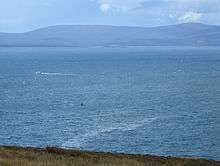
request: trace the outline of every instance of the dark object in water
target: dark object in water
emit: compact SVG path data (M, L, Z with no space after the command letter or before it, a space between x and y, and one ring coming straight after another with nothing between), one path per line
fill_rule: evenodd
M79 104L82 106L84 106L84 103Z

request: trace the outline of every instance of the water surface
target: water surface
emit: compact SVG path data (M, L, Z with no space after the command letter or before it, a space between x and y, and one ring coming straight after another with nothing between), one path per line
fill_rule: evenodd
M194 156L220 160L220 48L205 47L201 48L179 47L142 47L104 48L95 48L0 48L0 144L5 145L34 146L41 147L50 145L68 148L79 148L85 150L120 152L163 155L184 156Z

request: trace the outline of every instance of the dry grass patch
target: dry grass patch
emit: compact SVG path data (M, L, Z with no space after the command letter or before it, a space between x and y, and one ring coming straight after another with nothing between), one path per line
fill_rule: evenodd
M120 154L106 153L90 152L75 150L66 150L53 147L48 147L44 149L38 148L28 148L12 147L8 147L2 146L0 149L0 166L220 166L220 162L218 161L197 159L188 159L165 157L161 157L146 155L136 155Z

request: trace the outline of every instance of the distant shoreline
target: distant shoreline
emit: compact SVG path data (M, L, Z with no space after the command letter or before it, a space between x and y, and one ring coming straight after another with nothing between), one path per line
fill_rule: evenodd
M44 47L64 47L79 47L102 46L220 46L220 26L207 25L203 24L191 23L184 23L186 24L181 24L166 26L162 26L150 28L142 27L133 27L94 25L62 25L52 26L46 27L23 33L0 33L0 38L1 42L0 46L7 46Z
M71 48L79 49L96 48L111 48L115 49L120 48L133 48L131 47L138 48L220 48L220 45L203 45L205 46L199 45L193 45L195 46L187 45L166 45L168 46L163 45L159 46L161 45L142 45L144 46L139 45L135 46L136 45L124 46L1 46L0 44L0 48L68 48L72 49Z
M164 157L149 155L129 154L119 153L97 152L93 152L77 150L72 150L64 149L53 147L40 148L28 147L4 146L0 146L0 166L13 165L13 166L20 165L42 165L46 163L48 165L58 165L62 166L69 165L92 165L90 166L101 165L118 166L122 165L131 166L136 166L134 165L140 166L144 165L148 166L175 166L173 165L184 166L188 165L197 166L220 166L220 161L211 160L205 159L187 158L171 157Z

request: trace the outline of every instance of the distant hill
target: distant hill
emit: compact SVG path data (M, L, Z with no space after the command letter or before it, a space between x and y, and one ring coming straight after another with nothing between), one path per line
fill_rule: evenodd
M34 47L60 47L64 46L71 47L103 46L220 46L220 26L208 25L196 23L186 23L184 24L155 27L150 28L140 27L113 26L93 25L63 25L47 27L24 33L0 33L0 46L16 46L23 47L21 46Z

